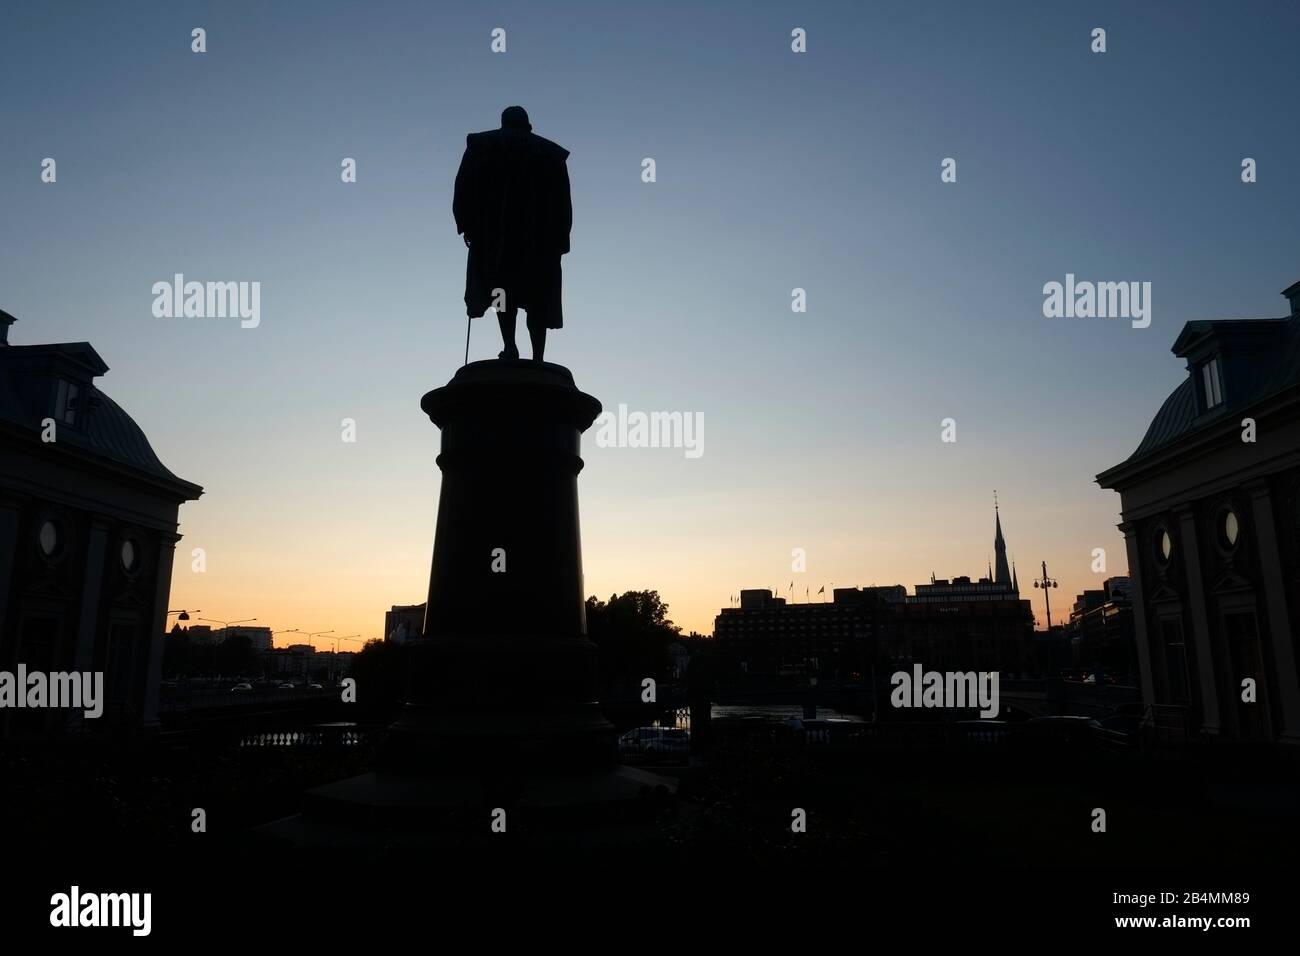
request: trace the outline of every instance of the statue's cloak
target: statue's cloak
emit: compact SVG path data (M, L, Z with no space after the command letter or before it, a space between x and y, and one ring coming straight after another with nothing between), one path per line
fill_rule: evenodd
M494 305L495 289L504 290L506 306L523 309L531 320L542 319L547 328L563 327L560 257L569 251L572 210L566 161L570 152L557 144L523 129L500 129L471 134L456 178L453 211L458 231L469 240L465 301L469 317L479 317Z

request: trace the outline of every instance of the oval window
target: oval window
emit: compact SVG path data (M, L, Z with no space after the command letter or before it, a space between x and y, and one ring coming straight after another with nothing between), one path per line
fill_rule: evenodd
M1222 532L1224 540L1229 548L1235 547L1238 541L1240 531L1238 518L1233 510L1229 509L1224 514L1222 524Z
M43 555L48 558L54 556L59 548L61 538L58 525L52 520L47 520L42 523L38 533L38 544Z
M127 539L122 543L120 556L123 568L128 572L132 572L136 570L139 559L139 555L137 546L134 541Z
M1161 529L1159 539L1159 550L1161 558L1166 562L1171 559L1173 548L1172 538L1166 529Z

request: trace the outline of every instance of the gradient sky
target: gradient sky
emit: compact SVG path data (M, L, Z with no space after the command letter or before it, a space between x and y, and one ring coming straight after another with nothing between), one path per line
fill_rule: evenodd
M0 205L4 218L0 307L18 316L14 344L90 340L112 369L98 383L138 420L167 467L206 490L183 509L171 605L287 628L379 637L386 607L425 599L437 498L437 432L417 403L462 363L464 250L450 217L452 183L467 132L495 127L504 105L524 104L538 132L569 147L575 227L564 269L566 322L546 351L607 407L704 413L704 451L597 448L589 432L580 484L587 593L658 588L678 625L710 633L715 612L742 587L892 584L983 572L992 550L992 492L998 490L1008 545L1042 624L1042 598L1027 585L1045 558L1063 610L1081 588L1099 586L1089 551L1108 548L1111 574L1125 571L1116 494L1098 489L1093 476L1129 456L1184 367L1168 350L1186 320L1284 315L1279 290L1300 278L1296 51L1300 9L1295 3L242 3L7 4L0 8ZM1118 319L1044 319L1042 285L1070 272L1082 279L1151 281L1154 321L1141 331ZM150 286L179 272L190 279L261 281L261 327L241 330L236 319L155 319ZM493 320L475 320L471 358L491 358L500 347ZM359 182L340 183L341 158L357 158ZM1259 183L1239 182L1244 156L1259 161ZM207 573L189 571L189 548L207 549ZM958 159L958 183L939 182L942 158ZM207 28L208 53L190 53L192 27ZM1108 53L1089 52L1094 26L1108 29ZM791 28L808 30L808 53L790 52ZM58 160L57 185L38 179L45 156ZM808 313L791 313L791 288L807 289ZM957 444L939 442L945 416L957 419ZM508 52L492 54L489 32L506 28ZM808 572L790 573L794 547L807 549ZM357 419L357 443L340 441L342 418ZM641 183L642 158L656 159L658 182Z

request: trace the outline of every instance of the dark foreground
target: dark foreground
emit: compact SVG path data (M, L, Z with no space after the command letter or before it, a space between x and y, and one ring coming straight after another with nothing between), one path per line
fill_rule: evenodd
M452 821L427 821L437 840L416 846L400 832L367 831L359 848L286 849L250 835L253 828L298 812L306 789L366 770L378 735L347 745L237 747L230 739L71 745L27 752L12 746L3 754L0 813L6 822L6 858L22 869L0 912L10 933L48 931L51 894L82 888L153 893L153 936L283 933L303 938L392 921L465 918L476 909L558 904L569 887L582 905L563 918L685 931L684 919L724 919L759 931L771 919L854 924L871 939L899 921L938 921L934 932L993 924L1014 938L1036 927L1060 934L1152 931L1115 928L1115 916L1252 917L1252 930L1284 918L1295 886L1294 857L1300 842L1300 763L1273 752L1190 746L1171 752L1116 752L1073 748L886 747L819 749L768 734L719 733L707 765L656 768L680 781L677 807L653 817L541 828L509 815L505 834L491 831L492 806ZM1117 902L1115 894L1154 895L1147 906ZM196 808L203 809L207 832L193 832ZM791 831L798 810L807 818L805 832ZM1105 811L1105 832L1095 830L1098 809Z

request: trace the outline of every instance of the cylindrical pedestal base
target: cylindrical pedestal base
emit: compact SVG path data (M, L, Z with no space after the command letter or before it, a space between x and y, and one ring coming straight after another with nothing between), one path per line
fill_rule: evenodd
M382 764L408 772L510 774L542 767L570 770L608 765L617 758L613 727L602 717L597 700L596 648L586 638L577 488L581 434L601 411L599 401L577 389L567 369L547 363L499 360L467 364L446 386L425 395L421 406L440 429L442 483L423 639L406 646L410 692L403 714L392 729Z
M525 638L432 639L412 643L405 648L411 691L401 717L391 728L381 765L411 771L471 773L490 776L549 768L566 771L610 765L617 759L614 728L602 715L593 687L596 677L595 646L584 640L565 641Z

